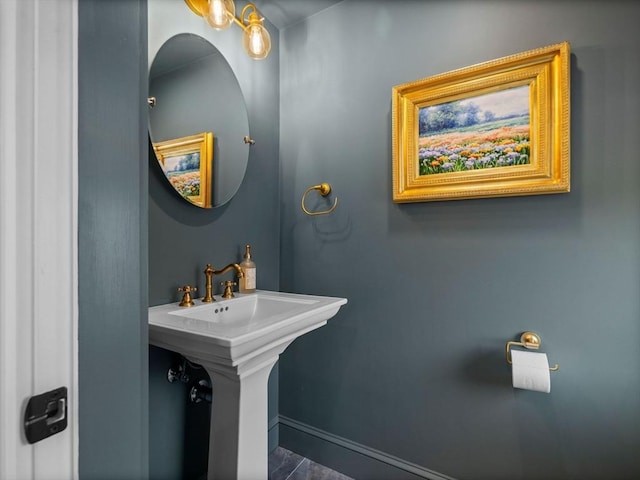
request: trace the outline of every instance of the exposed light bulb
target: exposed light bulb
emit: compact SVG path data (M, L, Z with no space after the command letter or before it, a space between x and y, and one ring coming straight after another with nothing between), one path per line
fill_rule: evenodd
M233 0L209 0L209 10L205 18L208 24L213 28L217 30L227 29L231 24L235 15L235 5Z
M243 37L243 45L248 55L254 59L262 59L266 57L270 51L271 45L270 35L269 34L262 24L262 20L255 13L251 13L249 19L249 25L245 30Z
M223 2L219 0L215 0L211 3L209 16L214 20L216 24L221 24L227 21L226 9L224 7Z
M264 50L264 44L261 33L259 27L251 27L250 29L251 31L249 35L250 39L249 43L250 45L250 49L253 54L257 55L261 54Z

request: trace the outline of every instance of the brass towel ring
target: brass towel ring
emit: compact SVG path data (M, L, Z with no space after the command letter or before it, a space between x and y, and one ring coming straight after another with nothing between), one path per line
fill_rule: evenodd
M322 184L309 187L304 193L302 197L301 203L301 207L304 213L310 216L324 215L328 214L332 212L336 209L338 202L338 197L335 198L333 206L329 209L324 211L312 212L308 210L305 206L305 200L308 193L313 190L318 190L319 194L323 196L326 196L331 193L331 188L330 184L326 183L322 183Z

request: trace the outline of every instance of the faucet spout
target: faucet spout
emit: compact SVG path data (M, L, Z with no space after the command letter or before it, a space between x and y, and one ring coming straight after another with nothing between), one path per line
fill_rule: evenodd
M233 269L235 269L238 278L243 278L243 273L242 269L240 265L236 263L232 263L220 269L213 269L212 265L207 263L204 273L206 277L206 291L205 295L202 299L203 302L211 302L215 301L213 294L213 277L216 275L220 275L224 274Z
M214 275L221 275L225 273L226 273L232 269L235 269L238 278L242 278L243 277L243 273L242 269L238 263L232 263L218 270L214 269L212 273Z

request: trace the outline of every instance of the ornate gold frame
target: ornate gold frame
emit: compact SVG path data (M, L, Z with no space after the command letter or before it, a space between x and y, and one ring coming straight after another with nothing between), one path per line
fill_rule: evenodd
M557 193L570 192L570 107L569 88L570 66L569 60L570 50L569 43L564 42L453 71L394 87L392 93L393 202L412 202ZM419 109L426 107L455 101L525 85L529 85L530 125L530 164L423 175L419 175Z
M200 152L200 168L199 172L200 188L199 195L185 195L179 192L181 196L193 204L202 208L212 208L212 182L213 168L212 164L213 156L213 133L207 132L198 134L165 141L161 142L153 143L154 151L164 173L167 174L165 170L165 159L172 157L196 152Z

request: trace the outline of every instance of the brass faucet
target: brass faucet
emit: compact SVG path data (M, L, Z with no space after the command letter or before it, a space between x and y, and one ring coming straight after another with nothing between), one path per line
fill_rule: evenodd
M213 289L213 275L221 275L231 270L231 269L235 269L238 278L242 278L243 274L242 269L238 263L232 263L219 270L214 270L211 264L207 264L205 269L203 273L205 274L206 278L205 292L205 296L202 298L202 302L211 302L215 301L212 291Z

